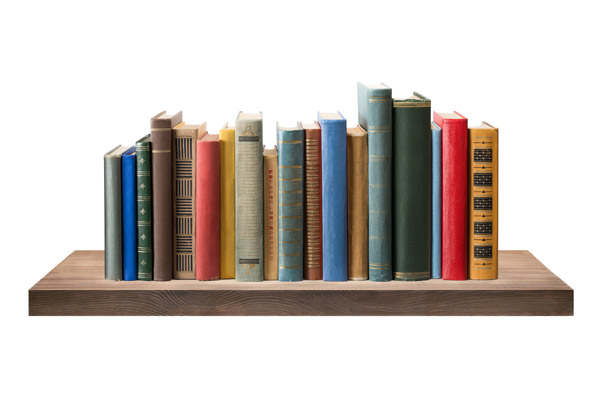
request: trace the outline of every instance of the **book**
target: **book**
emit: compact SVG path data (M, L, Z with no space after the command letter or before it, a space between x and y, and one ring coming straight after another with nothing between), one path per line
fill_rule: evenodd
M455 112L451 113L440 113L434 112L434 122L441 127L442 153L442 232L441 236L442 250L442 279L453 280L467 280L467 219L468 151L468 141L467 118Z
M347 130L346 119L337 111L336 113L318 113L318 122L321 127L322 163L322 214L323 228L322 232L323 248L323 280L328 281L344 281L348 280L347 211L347 155L346 138Z
M277 122L278 164L278 208L278 233L278 281L299 281L303 279L303 251L304 227L303 214L304 186L303 182L304 172L304 131L298 122L295 127L282 127Z
M214 280L219 279L220 261L220 214L219 210L220 202L219 184L220 180L219 167L219 135L204 135L194 142L197 148L196 153L195 175L197 191L195 199L195 212L196 216L195 235L195 251L196 261L195 278L199 280Z
M153 226L153 279L160 281L172 280L173 274L173 206L172 195L173 191L172 168L172 129L181 123L182 119L181 111L171 116L164 111L151 118L152 166L152 175Z
M422 280L429 279L431 275L431 175L432 171L431 128L431 100L415 92L411 97L393 100L393 234L393 252L394 280Z
M358 107L359 123L368 134L368 195L369 211L368 224L369 248L368 252L369 266L369 279L375 281L388 281L392 279L392 122L392 105L391 88L384 84L372 85L365 85L358 82Z
M468 261L468 279L498 279L498 129L484 121L480 126L469 128L469 198L468 202L469 206Z
M263 185L263 199L264 253L264 280L278 280L278 161L277 146L273 149L265 149L263 155L263 172L264 178Z
M128 281L137 280L138 271L137 264L137 208L136 204L137 200L136 169L136 147L132 147L121 155L122 189L122 214L123 244L123 280Z
M197 125L182 123L173 129L173 161L172 165L173 197L173 279L196 279L196 257L195 222L196 192L195 188L196 180L196 161L197 141L207 134L206 122Z
M153 257L152 248L153 235L152 228L152 189L151 166L151 139L149 133L136 142L136 186L137 202L136 206L137 226L137 251L138 273L138 280L152 280L153 276Z
M123 280L123 259L122 226L122 190L121 157L130 147L118 146L104 154L104 210L105 232L105 280Z
M263 251L263 124L262 113L255 114L239 112L235 124L235 180L236 184L235 203L236 209L235 213L236 223L236 281L262 281L264 276Z
M220 279L231 279L235 278L236 263L235 262L235 127L230 127L226 123L219 133L220 159L220 228Z
M312 123L300 123L305 132L305 145L304 158L305 171L304 214L305 227L304 232L304 279L311 280L319 280L323 279L322 266L322 225L321 176L321 129L317 122Z
M431 246L431 277L434 279L441 279L441 209L442 205L441 188L441 128L434 122L431 123L432 137L432 216L431 229L432 233Z
M348 280L367 280L369 271L368 248L369 250L368 229L369 206L368 201L368 164L367 133L360 125L354 128L348 128L347 135L348 215Z

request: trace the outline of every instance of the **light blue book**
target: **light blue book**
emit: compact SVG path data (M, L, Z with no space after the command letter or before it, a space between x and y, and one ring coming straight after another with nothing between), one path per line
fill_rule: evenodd
M431 254L431 262L432 278L437 279L441 279L441 207L442 203L441 186L441 128L433 121L431 125L432 133L432 231Z

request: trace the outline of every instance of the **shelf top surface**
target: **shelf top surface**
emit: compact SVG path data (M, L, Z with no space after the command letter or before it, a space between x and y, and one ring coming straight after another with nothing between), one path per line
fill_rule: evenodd
M177 280L163 282L151 281L108 281L104 279L104 252L100 250L76 250L30 289L34 291L41 290L140 290L300 290L312 291L329 290L373 290L377 291L398 290L417 290L421 291L456 290L565 290L572 291L570 287L548 269L528 251L522 250L499 251L499 280L482 280L450 281L438 279L411 282L401 281L382 282L360 281L335 282L315 281L285 282L273 281L251 282L238 282L232 279L211 281Z

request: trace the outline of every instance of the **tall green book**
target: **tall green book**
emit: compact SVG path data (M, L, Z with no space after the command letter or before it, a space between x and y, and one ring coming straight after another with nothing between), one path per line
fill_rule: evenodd
M136 155L137 213L137 239L138 247L137 251L138 267L138 280L153 280L153 256L152 252L153 248L152 221L152 193L151 160L151 138L149 134L136 141Z

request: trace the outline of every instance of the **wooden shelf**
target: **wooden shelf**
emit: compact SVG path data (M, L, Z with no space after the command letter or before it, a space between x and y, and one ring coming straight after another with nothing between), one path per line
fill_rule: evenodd
M332 282L314 281L288 282L270 281L247 283L225 280L203 282L174 280L167 282L138 281L118 282L104 280L104 251L75 251L29 290L29 315L218 315L377 315L381 316L404 315L549 315L564 316L573 315L573 290L527 251L499 251L499 279L492 281L451 281L433 280L414 282L402 282L396 281L381 283L365 281Z

